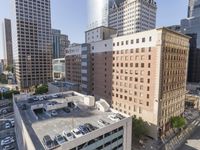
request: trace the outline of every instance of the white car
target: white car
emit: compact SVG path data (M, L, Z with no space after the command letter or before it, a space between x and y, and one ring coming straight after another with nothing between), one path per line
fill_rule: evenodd
M6 124L5 122L5 129L7 129L11 128L11 124L7 122Z
M75 137L73 133L71 132L63 131L63 135L68 141L72 141Z
M116 114L111 114L113 115L109 115L108 118L113 121L120 121L120 117L119 119Z
M8 137L10 136L7 137L2 140L1 141L1 146L7 145L12 143L15 142L14 138L12 137Z
M79 130L76 128L72 130L72 132L75 136L77 138L83 136L83 135L80 130Z
M59 145L62 145L65 141L64 137L61 135L57 135L56 134L55 139Z
M109 123L101 119L97 121L99 125L105 127L107 125L109 125Z

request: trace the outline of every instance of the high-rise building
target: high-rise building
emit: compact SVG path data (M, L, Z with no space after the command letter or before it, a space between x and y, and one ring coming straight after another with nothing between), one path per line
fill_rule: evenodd
M188 18L195 17L199 17L200 15L200 0L189 0L188 13Z
M68 36L66 35L61 34L61 31L56 29L52 29L53 45L53 58L55 59L60 58L64 58L66 53L65 50L66 52L66 47L67 49L70 43L69 39L68 41Z
M40 84L46 83L52 80L52 47L51 24L50 0L13 0L12 3L14 5L13 26L13 48L15 67L17 83L21 89L26 89L32 86Z
M88 5L87 3L88 7L88 30L101 26L106 26L107 28L108 24L108 19L109 9L109 5L110 1L113 1L111 0L88 0Z
M147 30L154 29L156 26L156 14L157 6L155 1L153 0L114 0L114 3L110 6L109 13L109 27L111 27L118 30L118 35L126 35Z
M188 77L188 82L200 82L200 71L199 73L200 59L200 0L189 0L188 14L188 18L184 19L181 20L181 32L188 35L192 37L191 41L189 58Z
M73 76L80 79L85 78L85 81L89 81L91 95L95 96L97 99L102 98L106 99L108 103L112 104L112 107L117 110L126 114L135 116L148 122L150 131L149 135L156 139L170 129L170 121L171 117L181 115L184 111L184 104L186 88L186 81L189 46L189 37L180 33L164 28L159 29L156 29L123 36L114 37L106 40L97 41L89 43L90 47L87 51L90 67L91 68L84 72L89 74L86 76L82 76L83 69L87 68L87 63L82 59L78 66L73 63L67 63L69 68L80 68L78 72L74 72ZM73 55L73 56L68 55L68 60L75 60L76 56L83 58L86 58L85 51ZM83 84L82 79L80 84Z
M6 67L9 66L13 66L13 54L12 39L12 34L11 25L11 21L12 20L8 19L5 18L3 22L3 37L4 53L4 64Z

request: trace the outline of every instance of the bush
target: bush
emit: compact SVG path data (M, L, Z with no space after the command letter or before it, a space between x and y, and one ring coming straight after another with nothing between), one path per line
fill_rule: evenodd
M133 136L138 139L139 139L144 136L148 134L148 129L147 129L144 121L140 118L141 119L135 119L137 118L133 117L132 124L132 128Z
M35 93L36 95L41 94L47 93L48 91L48 85L42 85L38 87L37 87L35 91Z
M173 128L177 128L178 129L182 128L186 125L186 121L184 117L178 116L176 117L172 117L171 120L171 125Z
M20 94L20 92L15 90L11 90L11 91L4 92L2 97L2 93L0 93L0 97L2 98L3 97L5 99L12 99L13 94Z

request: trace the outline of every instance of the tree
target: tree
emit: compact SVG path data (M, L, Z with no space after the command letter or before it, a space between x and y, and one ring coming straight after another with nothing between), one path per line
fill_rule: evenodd
M6 68L6 71L13 72L14 69L12 65L8 65Z
M139 140L140 138L147 134L148 134L148 129L146 127L145 122L141 119L142 118L138 119L135 117L133 117L132 122L132 128L133 136Z
M4 98L5 99L12 99L13 94L20 94L20 92L15 90L9 90L11 91L7 91L0 94L0 96ZM2 94L3 94L3 95L2 96Z
M48 85L42 85L38 87L37 87L35 91L36 96L38 94L43 94L48 92Z
M171 124L173 128L181 129L182 128L186 125L186 121L184 117L178 116L174 117L172 117L171 120Z

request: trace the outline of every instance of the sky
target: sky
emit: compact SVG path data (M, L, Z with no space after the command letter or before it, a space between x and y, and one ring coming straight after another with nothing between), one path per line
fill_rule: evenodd
M51 0L51 10L52 28L59 29L60 29L63 34L67 34L71 43L83 43L85 38L84 33L86 29L87 25L87 3L86 5L87 0ZM187 17L187 10L188 0L156 0L158 9L157 12L157 27L167 26L171 25L180 24L180 20ZM0 0L0 22L2 22L4 18L11 18L12 13L11 9L12 9L10 2L13 0ZM3 59L3 51L2 36L3 38L2 31L2 27L0 24L0 59Z

